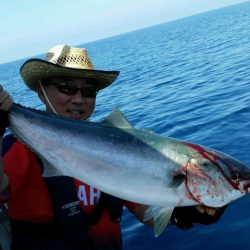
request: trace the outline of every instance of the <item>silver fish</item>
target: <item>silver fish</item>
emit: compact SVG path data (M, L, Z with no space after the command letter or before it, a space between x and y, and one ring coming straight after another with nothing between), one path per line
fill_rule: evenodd
M102 191L125 200L150 205L145 214L145 220L153 218L155 222L155 236L159 235L167 225L174 207L202 204L212 207L221 207L248 193L250 185L250 171L248 167L229 156L215 150L171 138L167 138L147 130L133 128L118 109L114 109L110 115L99 123L77 121L14 104L9 114L9 127L13 134L35 152L43 161L46 167L45 175L50 176L62 175L74 177Z

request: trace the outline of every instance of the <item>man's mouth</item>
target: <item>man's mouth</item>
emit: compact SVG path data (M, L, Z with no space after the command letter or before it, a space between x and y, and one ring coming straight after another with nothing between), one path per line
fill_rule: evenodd
M75 110L70 110L69 112L73 114L83 114L84 112L85 111Z
M77 119L81 119L84 113L84 110L68 110L68 115L69 113L70 118Z

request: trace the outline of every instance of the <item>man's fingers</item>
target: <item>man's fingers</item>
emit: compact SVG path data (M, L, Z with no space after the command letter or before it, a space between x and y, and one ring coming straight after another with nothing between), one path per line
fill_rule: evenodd
M197 205L196 208L199 213L204 214L205 212L205 207L202 205Z
M200 205L196 206L197 211L201 213L201 214L205 214L205 213L211 216L214 216L218 211L218 209L217 208L207 207L203 205Z
M213 216L217 213L218 210L215 208L210 208L206 207L205 210L208 215Z
M1 110L5 110L5 111L9 110L13 103L13 99L12 98L7 92L3 91L0 95L0 108Z

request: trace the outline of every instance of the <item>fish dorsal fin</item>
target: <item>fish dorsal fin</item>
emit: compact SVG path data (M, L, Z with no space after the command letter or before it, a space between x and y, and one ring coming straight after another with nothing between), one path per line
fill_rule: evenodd
M101 124L118 128L123 129L133 129L133 128L127 119L124 115L118 108L114 108L110 114L102 120L100 122Z

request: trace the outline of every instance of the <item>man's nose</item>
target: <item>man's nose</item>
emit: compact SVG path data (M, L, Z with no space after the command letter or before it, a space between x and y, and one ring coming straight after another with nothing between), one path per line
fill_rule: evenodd
M76 93L72 96L73 101L80 103L84 103L86 100L86 99L82 94L80 89L78 89Z

